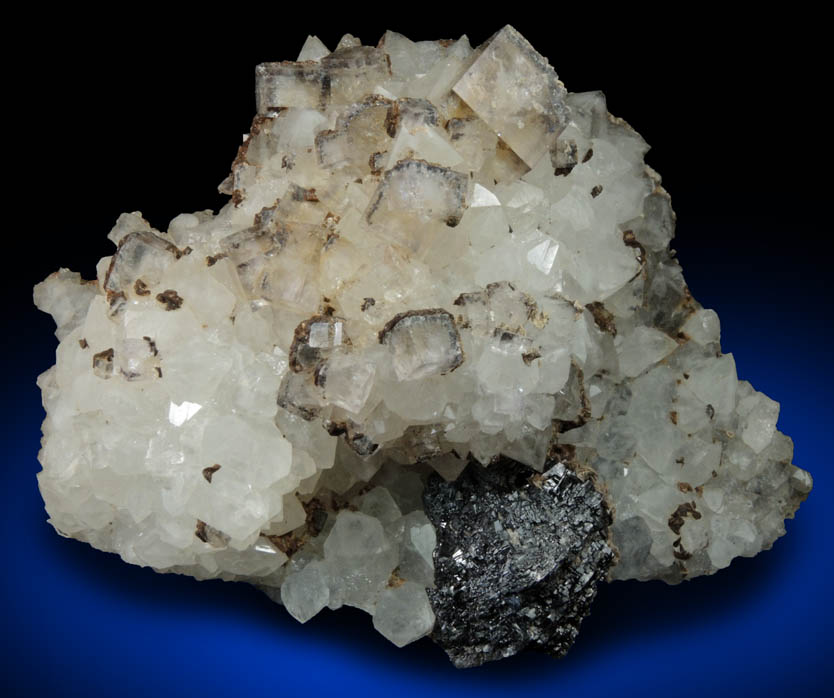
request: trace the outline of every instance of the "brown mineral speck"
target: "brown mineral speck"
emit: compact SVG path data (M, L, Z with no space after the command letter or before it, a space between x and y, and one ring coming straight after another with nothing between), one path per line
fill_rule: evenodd
M522 359L526 365L530 365L536 359L541 357L540 351L536 350L532 350L532 351L522 354Z
M369 308L375 305L376 303L375 299L371 297L364 298L360 308L361 311L364 312Z
M572 463L576 456L576 447L571 444L558 444L554 442L549 449L547 457L555 462Z
M696 520L702 518L701 513L696 510L696 502L686 502L678 506L676 510L673 512L668 521L668 526L676 535L680 535L680 528L684 525L686 517L690 517Z
M111 315L116 315L122 310L126 301L126 297L123 291L114 292L108 290L106 294L107 301L111 311Z
M215 472L216 472L221 468L221 464L214 464L214 465L207 467L202 470L202 474L206 481L210 483L212 482L212 478Z
M82 349L85 349L89 347L89 345L86 339L85 338L81 338L80 340L79 338L79 344Z
M308 540L318 535L324 527L327 519L328 507L318 499L314 498L308 502L302 504L306 514L306 523L294 530L284 534L278 535L261 534L288 557L291 557L306 544Z
M389 137L394 138L397 133L400 115L399 112L399 104L395 101L389 108L386 114L384 125L386 133Z
M672 544L673 550L673 554L676 559L681 561L690 559L693 555L690 552L686 550L682 543L682 540L679 536ZM684 579L687 575L687 570L681 566L681 574Z
M291 196L292 200L297 201L318 203L319 201L315 188L305 188L294 185L291 189Z
M319 499L314 498L307 502L302 504L306 515L306 525L311 535L315 536L319 534L323 528L327 518L327 513L325 507Z
M332 436L342 436L346 444L356 453L361 456L368 456L374 453L378 449L379 445L375 443L367 436L358 430L358 425L351 420L339 421L326 420L323 424L326 431Z
M613 314L604 307L603 303L597 301L590 303L585 306L591 313L598 328L604 332L607 332L616 337L617 332L615 319Z
M165 311L171 311L179 309L182 305L184 299L178 295L176 291L172 289L168 289L156 295L156 300L165 306Z
M299 537L293 532L280 535L264 535L276 548L285 554L288 558L292 557L294 553L298 551L305 541L306 537Z
M403 585L406 580L400 576L399 566L392 571L392 572L386 585L390 588L397 588Z
M212 266L222 259L228 255L225 253L219 253L216 255L206 257L206 262L207 266Z
M583 158L582 163L587 163L593 156L593 152L594 152L592 148L589 148Z
M591 194L592 198L596 198L603 190L603 189L602 185L595 185L591 190Z
M637 257L638 262L641 266L645 266L647 258L645 247L637 240L632 230L631 229L623 231L623 242L628 247L636 249L640 252Z
M114 354L114 348L109 348L105 350L97 353L92 357L92 367L95 374L102 378L108 378L113 374Z
M134 284L134 292L139 296L145 296L150 295L150 291L146 283L141 278L137 278Z
M328 233L322 248L325 251L331 248L334 244L334 243L340 239L340 235L336 232L331 230Z
M483 294L479 292L474 292L470 293L462 293L453 301L453 305L458 306L463 306L474 303L483 303Z
M323 389L325 387L326 383L327 366L326 362L322 361L315 367L313 375L313 381L316 386Z
M375 152L370 155L368 163L371 174L377 176L382 173L384 165L384 157L388 152Z
M677 485L678 488L681 492L688 493L693 491L693 487L689 483L683 482L678 482Z
M195 536L203 542L208 542L207 530L207 526L205 522L198 519L196 525L195 532Z
M678 424L678 415L677 411L670 411L669 413L669 417L671 422L676 425Z

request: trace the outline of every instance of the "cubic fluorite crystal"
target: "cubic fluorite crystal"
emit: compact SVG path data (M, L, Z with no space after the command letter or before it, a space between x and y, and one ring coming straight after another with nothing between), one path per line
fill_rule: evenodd
M809 474L791 464L792 440L775 430L780 405L737 378L733 356L720 352L718 316L692 299L670 247L675 217L658 175L642 162L648 146L627 123L608 114L602 93L568 93L545 58L509 25L474 50L468 40L415 42L389 31L375 48L346 35L332 53L311 36L297 60L256 67L257 116L221 190L232 198L220 212L184 213L157 231L138 212L122 214L108 237L118 248L99 262L97 281L62 268L35 288L35 303L56 318L57 363L38 378L46 411L39 486L56 531L159 571L251 582L304 623L326 607L357 606L372 615L374 628L400 647L429 634L459 666L473 666L532 646L559 656L567 652L602 580L659 579L672 583L715 571L771 546L812 486Z

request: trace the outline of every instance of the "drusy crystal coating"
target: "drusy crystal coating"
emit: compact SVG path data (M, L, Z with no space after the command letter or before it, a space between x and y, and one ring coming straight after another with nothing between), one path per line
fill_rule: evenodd
M399 646L430 635L459 666L471 666L531 647L562 656L570 646L602 580L633 579L675 582L716 571L771 546L812 487L811 475L791 464L793 442L775 429L780 405L737 377L735 360L721 351L719 317L692 298L670 246L676 220L658 175L642 162L649 146L627 123L610 115L601 92L569 93L547 60L509 25L474 50L468 40L414 42L392 31L371 47L346 34L333 52L310 36L297 60L256 67L257 116L220 190L231 198L219 212L182 213L160 231L136 212L122 214L108 237L117 249L99 262L95 281L63 268L35 287L35 304L55 317L59 343L55 365L38 378L46 411L39 486L56 531L159 571L254 583L301 622L346 604L366 610L378 632Z

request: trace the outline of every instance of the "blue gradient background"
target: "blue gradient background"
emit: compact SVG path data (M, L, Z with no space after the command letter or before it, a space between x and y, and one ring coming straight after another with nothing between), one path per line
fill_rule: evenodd
M54 362L53 321L30 306L32 285L62 265L92 276L95 260L111 252L105 236L119 212L139 209L160 228L176 213L220 205L214 189L224 176L252 116L252 68L257 61L291 58L316 22L282 29L287 45L263 37L238 49L226 31L215 27L210 40L233 42L222 49L206 50L203 38L172 25L139 24L110 39L93 32L33 37L32 72L58 59L64 76L52 89L63 118L44 108L34 110L34 128L60 156L45 172L31 156L23 165L49 180L49 203L29 210L26 225L49 233L48 246L22 234L16 238L30 261L2 279L7 298L12 297L15 328L5 336L5 465L0 490L5 569L1 576L0 696L265 696L290 695L437 696L529 694L599 696L831 695L832 657L830 503L834 495L830 462L832 355L830 272L824 244L832 232L816 161L827 157L812 135L823 124L786 110L775 84L793 82L795 96L814 86L814 58L807 50L787 59L771 50L777 37L798 36L796 28L776 17L752 37L743 22L720 29L694 22L698 40L652 35L660 65L639 47L640 28L618 25L605 34L582 32L580 19L567 39L549 51L546 30L522 19L509 18L553 63L570 90L604 89L613 113L624 116L654 147L647 160L664 176L679 218L675 246L694 297L720 314L723 351L734 353L740 376L782 404L778 427L796 441L794 462L812 472L816 487L771 552L736 561L720 574L671 587L658 583L617 583L603 586L574 648L563 661L529 653L470 671L457 671L427 638L400 651L373 631L369 615L350 609L323 613L302 627L252 587L153 573L59 536L48 526L35 479L42 410L34 378ZM468 34L478 44L503 22L479 28L459 22L437 29L420 23L412 38ZM331 20L318 34L332 47L342 31L360 32L367 22ZM406 32L409 21L397 19L359 33L366 43L377 40L387 24ZM571 68L584 41L602 54ZM131 87L130 94L113 89L117 69ZM75 207L71 222L60 216L67 206ZM134 48L149 41L152 55ZM807 176L792 177L802 167L812 167ZM118 116L122 95L130 110Z

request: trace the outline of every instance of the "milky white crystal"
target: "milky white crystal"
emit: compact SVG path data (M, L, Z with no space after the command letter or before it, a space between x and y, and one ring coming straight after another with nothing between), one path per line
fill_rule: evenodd
M221 210L180 214L162 231L135 213L122 214L108 237L118 246L90 282L63 268L35 287L35 302L58 323L56 364L39 377L46 413L39 483L51 523L59 532L161 571L255 582L303 623L325 607L356 606L372 614L375 628L401 646L431 632L435 618L424 589L433 585L434 529L422 510L421 492L429 472L453 481L471 459L487 467L500 453L541 471L549 458L594 471L615 512L612 536L621 556L612 578L679 580L709 573L770 546L811 487L810 475L790 464L793 443L775 429L780 405L738 379L734 358L720 352L718 316L692 299L669 247L675 218L658 175L642 163L648 146L630 126L608 114L601 92L569 93L542 56L509 25L475 50L467 40L415 43L392 31L374 48L347 36L332 53L315 37L307 38L298 61L257 66L257 117L221 190L232 198Z

